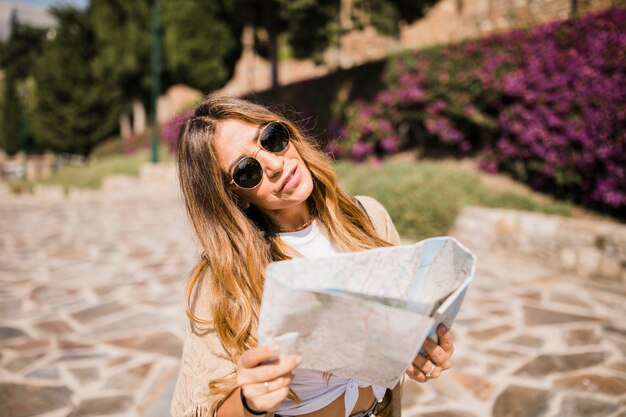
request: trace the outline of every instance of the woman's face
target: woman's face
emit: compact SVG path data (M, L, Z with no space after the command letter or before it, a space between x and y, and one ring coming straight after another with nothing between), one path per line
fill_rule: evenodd
M263 126L258 126L234 119L229 119L221 122L217 130L217 134L213 141L213 146L221 169L231 178L233 173L234 165L246 156L254 157L260 164L263 170L263 176L260 184L252 189L244 189L232 183L228 186L242 199L256 206L263 212L281 211L295 208L305 203L313 189L313 182L311 174L294 145L290 142L286 149L279 153L272 153L260 147L259 140L259 134Z

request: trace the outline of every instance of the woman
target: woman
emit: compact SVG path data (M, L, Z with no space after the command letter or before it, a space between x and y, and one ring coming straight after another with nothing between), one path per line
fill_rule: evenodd
M344 251L354 251L398 244L399 238L386 210L372 198L353 199L339 188L329 159L288 120L261 106L239 99L209 96L201 102L180 129L177 152L180 182L187 210L199 241L204 251L189 280L186 292L186 313L190 320L183 352L181 369L171 409L172 416L212 416L225 417L273 414L318 417L361 415L400 415L400 386L392 391L348 378L297 368L300 358L296 355L278 359L275 346L257 346L256 331L263 285L263 270L269 262L300 256L317 256ZM452 335L439 328L439 345L428 340L424 346L429 357L418 355L405 374L420 382L437 377L442 370L449 368L452 349Z

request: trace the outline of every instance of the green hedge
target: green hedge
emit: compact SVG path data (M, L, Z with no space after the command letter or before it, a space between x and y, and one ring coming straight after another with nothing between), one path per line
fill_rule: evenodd
M498 208L507 208L541 212L568 216L572 214L572 207L567 204L549 201L545 202L526 196L509 192L503 193L491 191L482 186L478 174L453 168L440 163L403 163L385 162L379 167L374 167L364 164L355 164L341 161L336 163L335 168L342 186L352 195L368 195L374 197L385 206L403 238L419 240L434 236L445 235L451 227L464 205L474 205Z

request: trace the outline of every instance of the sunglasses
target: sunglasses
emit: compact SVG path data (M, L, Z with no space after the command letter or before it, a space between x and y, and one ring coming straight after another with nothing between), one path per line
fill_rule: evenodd
M261 164L253 157L246 156L237 162L233 170L230 183L245 189L252 189L256 187L261 183L263 175L263 170ZM283 151L288 147L290 140L290 135L289 130L283 123L277 122L270 122L263 127L259 134L259 139L260 147L269 152L275 153L279 153Z

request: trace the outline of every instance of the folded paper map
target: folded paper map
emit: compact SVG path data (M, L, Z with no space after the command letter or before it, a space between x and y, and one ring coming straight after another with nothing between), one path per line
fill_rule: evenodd
M331 257L301 258L270 263L267 268L258 330L259 344L275 343L280 347L282 356L297 352L303 359L301 367L353 378L393 389L429 335L436 341L436 329L440 322L450 328L475 272L476 257L459 242L452 237L436 237L412 244L354 252L341 253Z

